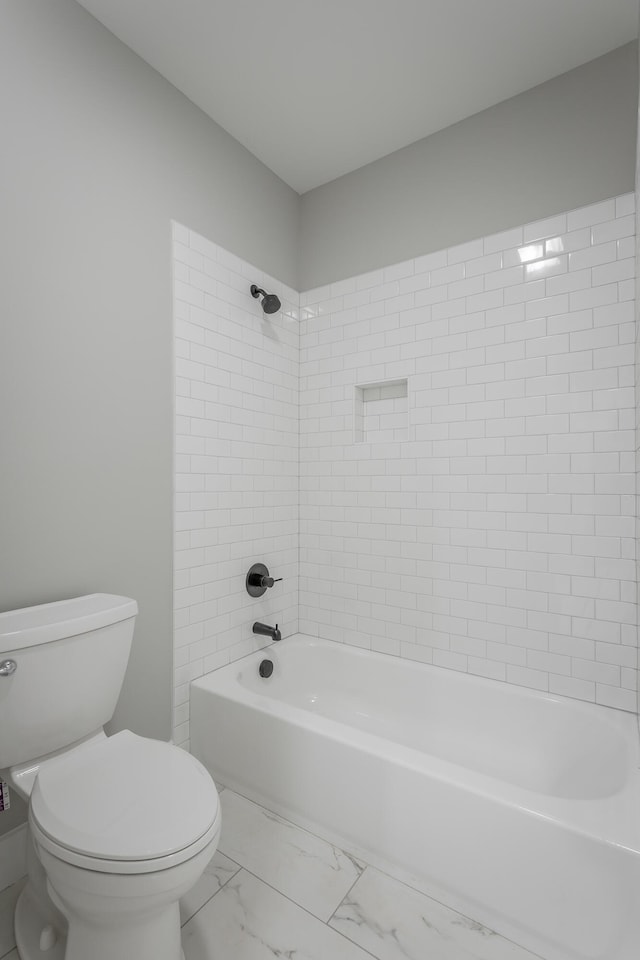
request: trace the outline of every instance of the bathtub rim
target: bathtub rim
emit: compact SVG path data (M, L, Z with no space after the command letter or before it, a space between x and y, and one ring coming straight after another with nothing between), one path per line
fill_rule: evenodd
M298 633L282 641L249 654L191 682L190 687L245 706L258 713L266 713L328 739L345 743L386 760L430 775L458 787L469 790L505 806L523 810L531 815L552 821L578 834L640 854L640 739L635 715L625 711L452 670L443 667L410 660L411 665L436 676L444 671L464 684L480 684L489 690L499 688L515 696L564 704L576 712L594 716L612 725L625 739L629 747L628 775L622 790L601 798L568 798L537 792L404 745L390 739L368 732L253 690L239 681L239 672L273 653L279 656L286 655L287 646L306 647L315 646L345 649L350 655L385 660L390 657L397 662L401 658L344 644L337 641Z

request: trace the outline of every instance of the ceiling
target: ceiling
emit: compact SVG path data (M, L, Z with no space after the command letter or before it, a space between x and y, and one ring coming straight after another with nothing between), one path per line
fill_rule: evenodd
M303 193L618 47L638 35L638 0L79 0L80 4L298 192Z

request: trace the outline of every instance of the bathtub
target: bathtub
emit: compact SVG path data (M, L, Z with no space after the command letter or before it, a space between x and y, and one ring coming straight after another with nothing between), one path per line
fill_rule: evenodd
M220 782L328 838L549 960L637 960L640 956L640 786L638 736L634 715L304 636L294 636L191 683L191 750ZM263 680L257 669L264 658L274 661L273 675Z

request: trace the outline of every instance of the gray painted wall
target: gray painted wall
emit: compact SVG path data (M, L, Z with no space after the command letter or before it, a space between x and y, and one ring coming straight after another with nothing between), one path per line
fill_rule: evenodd
M96 591L121 593L137 598L140 609L129 670L113 725L168 739L171 729L172 603L172 328L170 218L176 218L293 285L299 196L71 0L0 0L0 114L3 120L0 159L0 460L0 610ZM0 833L8 829L19 814L0 818Z
M634 42L308 193L301 198L299 289L305 290L400 261L634 189L637 106L637 46Z
M635 314L635 341L634 364L636 461L636 602L638 657L637 678L637 692L638 728L640 733L640 551L640 294L638 290L638 277L640 277L640 98L639 96L638 111L638 135L636 151L636 176L635 189L636 211L636 285Z

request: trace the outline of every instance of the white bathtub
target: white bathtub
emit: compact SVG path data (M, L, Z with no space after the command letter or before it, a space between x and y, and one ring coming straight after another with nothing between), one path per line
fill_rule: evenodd
M346 848L418 884L422 889L549 960L637 960L640 956L640 783L637 727L632 715L298 635L191 683L192 751L219 781L306 826L316 825ZM266 657L275 663L271 679L261 679L257 666Z

